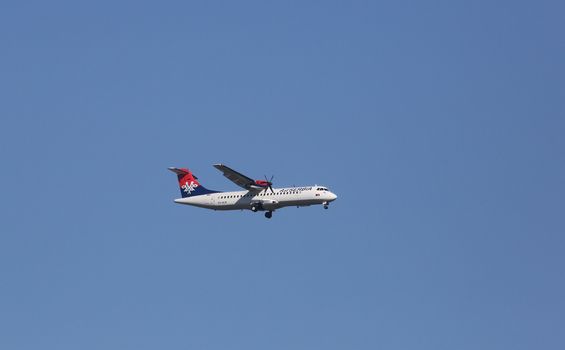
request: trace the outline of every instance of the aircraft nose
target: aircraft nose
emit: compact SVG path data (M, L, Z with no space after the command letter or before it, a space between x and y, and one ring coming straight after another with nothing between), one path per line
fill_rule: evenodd
M336 200L337 199L337 195L334 195L336 194L330 192L329 195L329 200L332 201Z

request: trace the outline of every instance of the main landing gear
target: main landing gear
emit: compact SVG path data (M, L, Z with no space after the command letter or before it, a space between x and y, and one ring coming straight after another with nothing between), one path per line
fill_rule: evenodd
M261 204L252 204L251 208L250 208L252 212L256 212L261 210L261 211L265 210L262 206ZM271 210L269 210L265 212L265 217L269 219L273 217L272 216L273 211Z

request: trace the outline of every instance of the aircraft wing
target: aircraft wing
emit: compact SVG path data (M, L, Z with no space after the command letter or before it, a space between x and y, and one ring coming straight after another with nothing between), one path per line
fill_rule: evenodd
M256 181L232 169L225 165L221 164L214 164L214 167L221 171L225 177L232 181L237 185L247 190L260 189L256 185Z

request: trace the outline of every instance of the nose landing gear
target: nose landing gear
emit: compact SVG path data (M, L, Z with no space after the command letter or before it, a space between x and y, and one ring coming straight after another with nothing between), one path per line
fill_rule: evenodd
M269 211L265 212L265 217L269 219L272 218L272 211Z
M322 203L324 208L324 209L328 209L329 208L329 204L327 201Z

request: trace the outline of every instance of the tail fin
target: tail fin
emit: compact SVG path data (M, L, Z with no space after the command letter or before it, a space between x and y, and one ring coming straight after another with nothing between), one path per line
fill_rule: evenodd
M182 198L207 194L211 193L215 193L217 191L212 191L205 188L198 182L197 177L192 174L189 169L185 168L181 168L169 167L168 169L177 174L177 175Z

